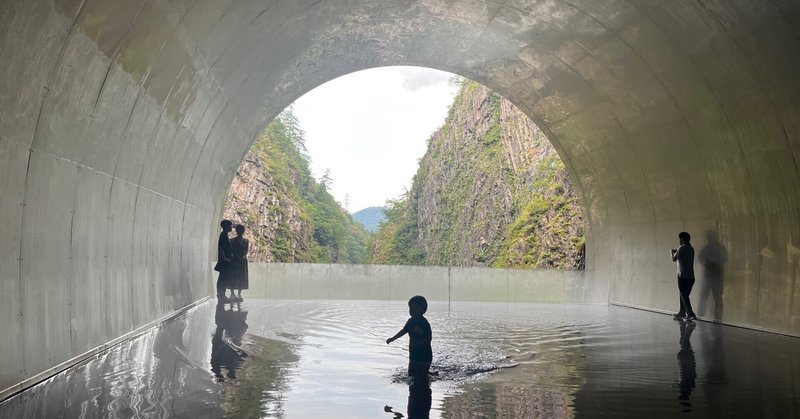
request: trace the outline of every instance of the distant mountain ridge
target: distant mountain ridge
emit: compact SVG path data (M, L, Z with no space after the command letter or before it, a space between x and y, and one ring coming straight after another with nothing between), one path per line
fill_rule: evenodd
M373 233L378 231L380 223L385 220L385 207L380 207L375 206L371 207L367 207L352 214L353 219L362 224L369 232Z

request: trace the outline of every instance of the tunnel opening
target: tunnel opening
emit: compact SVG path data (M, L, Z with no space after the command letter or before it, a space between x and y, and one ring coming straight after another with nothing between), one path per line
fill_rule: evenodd
M579 201L564 164L541 130L507 99L475 82L456 75L417 67L385 67L375 70L364 70L342 77L308 93L286 109L262 131L236 171L221 216L247 228L251 246L248 260L255 262L278 262L466 266L582 270L585 265L583 223ZM376 220L366 235L346 203L352 199L376 210L382 226ZM337 173L345 173L344 186L338 186ZM311 146L309 142L305 123L312 124ZM413 84L430 84L425 92ZM401 169L405 176L387 172ZM314 164L315 155L326 163ZM384 97L396 91L399 97ZM424 106L434 100L438 106Z

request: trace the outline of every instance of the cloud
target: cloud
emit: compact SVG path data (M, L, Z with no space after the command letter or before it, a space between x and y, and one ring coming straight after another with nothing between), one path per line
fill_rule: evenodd
M425 88L441 84L442 83L447 83L453 74L425 68L409 67L404 67L398 70L398 72L403 78L401 86L408 91L415 92Z
M331 81L311 91L295 102L294 111L305 133L306 145L311 157L311 170L317 179L329 168L334 179L330 192L343 204L347 195L350 205L349 210L355 211L370 206L383 205L386 199L395 198L408 186L418 167L417 160L424 155L430 135L443 123L458 88L448 82L453 74L417 67L383 67L354 73Z

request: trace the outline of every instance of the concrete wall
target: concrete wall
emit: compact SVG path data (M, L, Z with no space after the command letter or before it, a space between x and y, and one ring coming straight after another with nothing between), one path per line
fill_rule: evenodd
M416 294L424 295L430 301L538 302L551 303L607 303L608 286L598 281L587 280L584 271L494 269L479 267L446 267L424 266L278 263L250 262L249 267L250 289L243 295L248 298L287 299L406 300Z
M800 4L796 1L592 0L481 2L469 0L0 0L0 236L0 319L6 339L0 340L0 388L9 387L211 292L209 265L221 205L235 170L257 133L282 109L322 82L360 69L389 65L420 65L451 71L481 82L511 100L543 128L572 173L588 222L588 269L611 282L610 301L671 311L676 306L673 270L665 252L675 245L677 231L687 230L698 236L697 249L704 248L706 232L715 233L726 256L716 274L723 292L725 322L800 334L800 151Z

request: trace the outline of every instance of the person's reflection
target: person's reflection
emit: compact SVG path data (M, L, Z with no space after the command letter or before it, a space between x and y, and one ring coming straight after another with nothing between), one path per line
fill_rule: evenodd
M692 406L689 400L692 392L695 387L696 371L696 364L694 352L690 342L690 338L695 326L695 322L680 322L680 349L677 355L679 371L679 397L682 412L688 412L692 410Z
M724 267L727 260L727 250L720 244L716 231L708 231L706 234L708 243L700 252L698 256L699 262L703 265L704 279L703 285L700 292L700 298L698 314L704 317L709 294L713 295L714 303L714 319L721 320L723 308L723 302L722 297L723 291Z
M700 345L701 366L704 371L702 382L704 384L702 387L703 396L708 404L706 409L708 417L723 417L726 410L725 399L718 396L726 392L726 386L728 381L726 369L727 365L726 356L726 349L724 341L725 327L720 325L704 325L703 329L698 332L701 340Z
M409 383L409 393L407 410L408 418L412 419L421 418L425 419L429 418L432 401L432 394L430 386L430 380L426 373L425 376L417 377L412 377Z
M700 335L702 340L703 356L702 362L706 373L706 381L716 384L724 384L727 380L726 372L725 368L726 364L726 357L724 341L724 336L725 328L721 326L705 328Z
M430 376L426 373L409 377L409 393L407 409L407 414L410 419L420 418L425 419L429 418L432 401L432 394L430 386ZM386 405L383 412L392 413L397 419L405 417L402 413L394 410L393 407Z
M246 321L247 311L242 310L240 305L236 303L236 311L232 304L229 310L224 309L225 304L221 303L216 306L215 319L216 328L212 337L211 370L218 381L225 381L225 378L236 379L236 371L241 365L247 355L241 348L241 339L248 327ZM223 375L223 369L228 373Z

